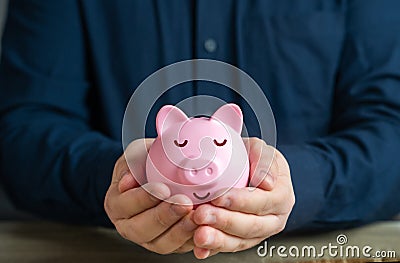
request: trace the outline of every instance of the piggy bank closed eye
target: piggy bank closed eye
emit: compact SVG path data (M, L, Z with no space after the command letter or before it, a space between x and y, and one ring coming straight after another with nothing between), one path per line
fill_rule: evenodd
M162 107L156 116L156 127L158 136L150 148L146 163L146 174L148 182L163 182L170 188L172 195L179 194L185 194L196 204L209 202L234 186L238 188L247 186L249 178L249 164L247 150L240 135L243 123L243 116L239 107L234 104L226 104L218 109L210 118L204 117L195 117L189 118L179 108L169 105Z

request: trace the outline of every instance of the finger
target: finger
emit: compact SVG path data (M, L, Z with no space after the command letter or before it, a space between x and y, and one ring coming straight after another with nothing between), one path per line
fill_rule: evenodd
M132 142L128 145L124 152L123 158L126 161L120 166L116 166L114 173L115 174L119 172L123 172L126 170L130 171L139 185L143 185L147 182L146 179L146 174L145 169L148 152L154 140L155 139L146 138L148 139L139 139ZM112 180L119 182L118 177Z
M285 218L274 215L270 215L260 216L233 211L215 207L211 205L204 205L199 207L195 210L193 218L196 224L201 225L207 225L220 230L228 234L247 239L271 236L283 230L286 221Z
M198 259L203 259L211 257L219 253L219 251L215 250L208 249L196 247L195 246L193 250L195 255L198 255L200 253L204 253L205 258L200 258Z
M281 177L276 183L275 188L271 191L266 191L259 188L233 188L224 194L211 201L212 204L219 207L223 207L230 210L260 215L273 214L280 214L289 213L294 204L295 199L290 177Z
M176 253L182 254L185 253L192 251L194 248L194 244L192 236L189 240L187 240L185 244L184 244L179 248L174 251Z
M243 239L242 238L230 235L209 226L201 226L195 231L193 239L195 244L194 252L196 257L200 258L204 258L208 256L212 253L213 254L220 252L235 252L244 250L254 246L264 239L263 238Z
M192 239L194 231L198 226L191 219L191 214L194 212L192 211L187 215L165 232L155 239L145 245L146 248L152 251L162 254L168 254L178 250L181 251L190 251L194 246L193 242L186 243L187 241Z
M254 214L259 215L265 215L275 211L280 205L281 201L276 196L278 191L271 192L265 191L261 189L257 188L232 188L227 192L223 195L211 201L212 204L218 207L222 207L234 211L238 211L244 213Z
M168 229L192 210L192 203L190 199L183 195L175 195L154 207L136 215L132 218L118 221L116 225L117 229L122 236L137 243L142 244L147 243L156 238ZM175 203L183 204L187 205L179 205Z
M124 153L116 162L114 167L112 180L111 185L117 185L121 193L129 189L139 186L138 180L140 182L142 181L136 179L144 177L145 173L145 164L147 156L148 150L155 139L140 139L134 141L129 144ZM126 177L129 173L132 177ZM135 165L132 164L135 163Z
M214 256L215 255L219 253L221 251L214 250L210 250L210 253L208 257Z
M170 195L170 191L168 187L164 184L160 183L149 183L144 186L131 189L120 194L118 190L114 187L110 187L110 188L106 196L105 204L107 212L111 219L111 220L126 219L130 218L140 213L157 205L164 199L168 198ZM148 193L151 192L159 198L155 198L152 194Z
M118 185L120 181L126 174L130 173L130 171L124 156L123 154L116 162L114 166L113 174L112 178L111 185Z
M193 251L196 258L201 259L205 259L211 256L211 250L209 249L197 247L194 247Z
M135 188L139 186L139 185L130 172L126 172L122 177L118 184L118 189L120 194L121 193L126 192L127 190Z
M256 187L263 183L263 189L268 190L272 190L274 187L276 179L276 175L275 170L273 166L275 166L274 161L275 152L275 148L266 144L263 140L256 138L247 138L247 142L249 149L250 175L250 186Z

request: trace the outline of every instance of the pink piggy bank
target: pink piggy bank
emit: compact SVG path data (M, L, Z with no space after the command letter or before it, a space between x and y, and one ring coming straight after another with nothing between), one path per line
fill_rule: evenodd
M204 117L195 117L189 118L178 107L167 105L161 108L156 117L156 127L158 136L150 148L146 163L146 173L148 182L163 182L170 188L172 195L179 194L185 194L196 204L209 202L234 186L238 188L247 186L249 178L249 164L247 150L240 135L243 123L243 117L240 107L234 104L226 104L218 109L210 118Z

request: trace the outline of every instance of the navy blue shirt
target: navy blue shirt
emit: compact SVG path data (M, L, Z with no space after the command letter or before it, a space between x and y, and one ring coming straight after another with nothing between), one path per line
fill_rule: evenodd
M277 124L277 147L289 161L297 201L288 223L287 230L347 227L391 217L400 211L400 163L398 154L400 145L400 0L311 0L307 1L273 0L248 1L214 0L126 1L14 0L10 2L2 46L3 50L0 69L0 166L2 178L16 205L48 218L83 223L110 224L103 209L103 198L110 182L115 161L122 154L121 137L122 118L127 102L137 86L150 74L164 66L178 61L195 58L210 58L230 63L245 71L257 81L270 101ZM185 98L202 93L215 95L227 101L241 104L240 99L228 90L209 84L202 90L197 86L173 89L160 100L159 104L176 103ZM150 128L147 136L155 136Z

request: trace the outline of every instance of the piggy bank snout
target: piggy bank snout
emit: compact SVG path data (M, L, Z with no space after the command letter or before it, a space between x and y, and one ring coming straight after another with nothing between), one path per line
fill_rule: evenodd
M219 167L217 163L218 162L211 161L206 166L202 167L196 167L184 166L181 170L181 174L180 176L183 184L196 185L206 184L211 182L218 178L220 174Z

